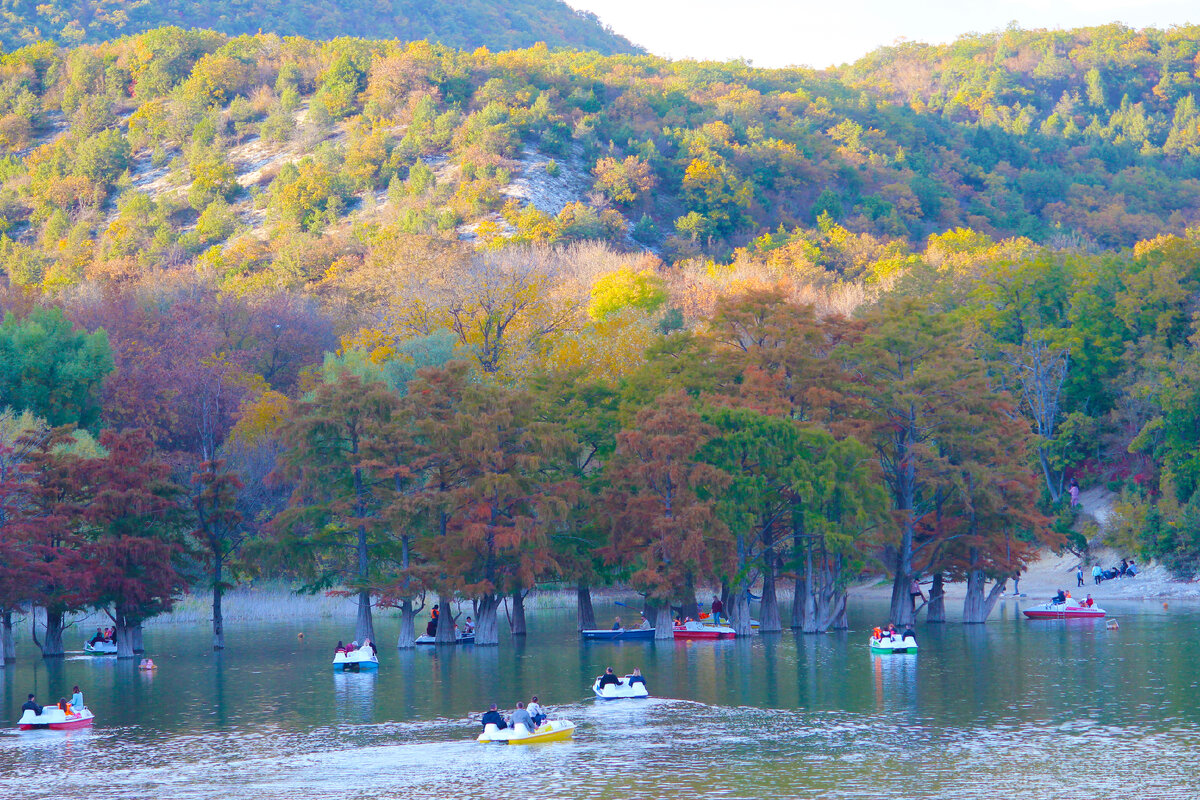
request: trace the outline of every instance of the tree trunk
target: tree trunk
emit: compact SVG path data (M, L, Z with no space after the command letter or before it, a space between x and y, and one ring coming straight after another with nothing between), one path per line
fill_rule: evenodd
M142 620L128 620L127 625L132 650L136 654L143 654L145 650L143 638L143 624Z
M63 641L64 614L60 612L53 612L46 610L45 634L41 649L43 658L60 658L65 656Z
M760 633L777 632L782 631L781 620L775 582L774 557L768 552L763 568L763 582L762 597L760 605Z
M452 605L452 597L439 595L439 612L435 638L437 644L456 644L455 623ZM478 624L477 626L477 638L478 636Z
M912 451L912 442L910 438L915 422L914 417L915 411L910 409L909 423L898 449L902 457L899 461L903 465L897 479L898 489L896 493L897 509L903 514L901 540L897 549L894 564L894 578L889 621L901 628L911 625L915 619L913 597L908 593L912 577L912 562L916 520L914 508L916 500L916 459Z
M494 594L488 594L479 598L476 608L477 614L475 633L475 646L481 646L498 645L498 631L497 612L500 604L498 597Z
M356 622L356 632L355 639L361 643L365 642L369 637L373 642L375 638L373 623L370 592L364 590L358 593L358 604Z
M590 587L585 583L581 583L577 585L577 611L578 627L579 631L596 629L595 616L590 593Z
M654 640L673 640L674 634L673 621L670 614L670 606L654 603L649 606L653 613L653 617L655 628Z
M0 653L2 653L5 660L10 663L16 661L16 653L12 619L12 609L6 609L0 616Z
M689 617L695 620L699 620L699 605L696 599L695 585L693 576L689 573L687 576L680 600L681 614L685 620Z
M729 612L730 620L737 636L752 636L750 605L745 588L739 585L735 587L729 598Z
M931 624L940 624L946 622L944 577L942 572L938 572L933 575L933 580L926 609L926 623Z
M114 614L114 631L117 647L117 655L118 659L131 659L135 657L130 627L125 614L118 609Z
M222 602L223 589L221 581L221 568L218 562L214 568L213 595L212 602L213 650L223 650L225 645L224 640Z
M524 599L525 595L523 590L517 589L512 592L512 618L510 624L512 637L519 637L527 635Z
M803 633L816 633L820 632L817 620L820 612L819 596L821 588L816 581L813 572L813 561L812 548L808 547L804 567L806 593L801 629Z
M1007 578L997 581L985 597L984 590L987 578L982 569L970 569L967 576L967 590L964 602L963 620L964 624L981 624L985 623L997 601L1007 586Z
M805 618L807 614L808 590L808 584L803 577L799 576L795 579L794 594L790 620L790 627L793 629L803 629Z
M415 613L412 600L407 598L402 600L400 605L401 615L401 625L397 641L397 647L400 649L407 649L415 647Z

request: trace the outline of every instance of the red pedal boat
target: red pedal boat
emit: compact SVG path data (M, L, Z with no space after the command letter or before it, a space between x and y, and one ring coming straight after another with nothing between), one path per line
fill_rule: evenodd
M54 730L68 730L89 727L93 724L94 714L85 707L75 713L68 715L56 706L45 706L40 715L31 710L25 710L18 723L19 730L49 729Z
M688 621L683 626L676 625L673 629L675 639L691 639L708 640L734 638L736 634L734 629L726 626L706 625L696 621Z
M1081 603L1073 598L1069 598L1063 603L1056 603L1050 602L1024 609L1023 612L1027 618L1037 619L1103 618L1106 614L1105 610L1096 605L1090 606Z

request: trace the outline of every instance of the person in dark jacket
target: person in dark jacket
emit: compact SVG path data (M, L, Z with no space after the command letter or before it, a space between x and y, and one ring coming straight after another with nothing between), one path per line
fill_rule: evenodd
M488 724L495 724L497 728L502 730L508 727L502 715L498 711L497 705L494 703L490 705L489 709L482 717L481 722L485 729Z
M608 667L600 679L599 687L601 691L608 685L620 685L621 681L614 673L612 667Z
M33 710L36 715L41 715L43 708L35 702L35 695L30 693L27 700L21 707L22 714L27 710Z

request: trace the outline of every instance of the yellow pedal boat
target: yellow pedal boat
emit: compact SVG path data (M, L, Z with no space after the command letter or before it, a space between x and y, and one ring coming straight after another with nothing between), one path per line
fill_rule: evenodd
M500 729L494 724L488 724L476 740L481 743L488 743L518 745L533 744L568 740L572 738L575 728L574 723L568 720L547 720L531 733L524 724L518 723L512 728Z

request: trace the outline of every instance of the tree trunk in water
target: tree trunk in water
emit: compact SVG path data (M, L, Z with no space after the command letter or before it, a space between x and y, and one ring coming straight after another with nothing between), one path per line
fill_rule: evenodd
M778 632L782 630L778 601L776 593L774 566L772 558L769 553L763 568L763 584L762 597L760 605L760 624L759 633Z
M400 649L407 649L415 647L415 615L412 600L407 598L401 601L400 609L401 611L401 626L397 641L397 647Z
M1006 587L1007 583L1007 578L997 581L985 597L984 590L987 579L982 569L973 569L968 571L966 596L964 600L963 620L964 624L980 624L985 623L1000 596Z
M14 638L12 620L12 609L6 609L0 616L0 648L6 661L10 663L16 661L15 639Z
M118 610L114 615L114 631L117 647L117 655L118 659L130 659L135 658L131 631L129 624L124 613Z
M737 636L748 636L752 635L750 604L744 587L739 586L730 594L729 605L729 614L730 620Z
M795 580L794 595L791 613L790 626L793 629L803 629L804 625L804 621L807 614L808 590L808 584L803 578L799 577Z
M370 593L366 591L360 591L358 595L358 605L356 623L356 640L362 644L368 639L375 640L373 624Z
M499 606L499 600L495 594L488 594L479 598L476 608L477 612L475 640L475 646L498 645L498 632L497 613Z
M596 628L595 617L589 586L584 583L577 584L577 608L578 628L580 631L587 630L593 630Z
M893 584L890 611L890 619L899 629L912 624L915 618L913 597L909 593L912 578L911 571L911 552L906 559L898 553Z
M524 593L521 589L513 590L512 597L512 618L510 623L511 629L511 635L515 637L526 636L527 634L524 601Z
M127 625L132 651L136 654L141 654L145 652L143 637L143 624L141 620L128 620Z
M456 644L455 625L452 604L452 597L438 595L439 612L435 638L437 644ZM477 627L477 638L478 642L478 624Z
M222 597L223 591L220 578L220 567L218 566L215 570L212 607L213 642L212 650L224 650L224 638L222 604Z
M654 640L673 640L674 636L673 620L671 618L669 605L661 605L656 603L649 606L653 613L653 617L655 628Z
M47 610L46 614L45 633L44 640L41 647L43 658L59 658L65 655L63 640L64 614L60 612L52 612Z
M929 595L929 599L926 610L926 622L933 624L946 623L944 579L943 573L938 572L933 575L933 580Z

